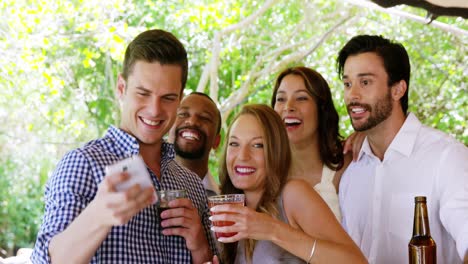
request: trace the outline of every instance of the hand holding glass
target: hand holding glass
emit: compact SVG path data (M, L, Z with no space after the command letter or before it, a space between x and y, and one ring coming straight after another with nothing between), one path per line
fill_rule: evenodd
M226 195L220 195L208 197L208 204L210 209L215 206L218 205L227 204L231 204L240 206L244 206L245 198L244 194L228 194ZM230 221L214 221L213 220L212 225L218 227L229 226L234 224L234 222ZM234 233L229 233L215 232L215 234L216 238L225 237L230 237L235 235L238 233L232 232ZM224 213L228 213L226 212L211 212L211 215L219 214Z
M187 191L182 189L180 190L159 190L158 192L158 196L159 200L158 205L159 212L161 213L168 209L170 209L169 205L168 205L170 201L181 198L187 198Z

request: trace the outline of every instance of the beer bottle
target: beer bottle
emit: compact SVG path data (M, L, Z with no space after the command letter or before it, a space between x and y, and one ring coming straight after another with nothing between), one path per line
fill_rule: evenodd
M436 260L437 256L436 251L436 244L430 234L430 229L426 201L426 196L416 196L415 199L414 222L413 225L413 234L411 239L408 245L409 253L409 264L436 264Z

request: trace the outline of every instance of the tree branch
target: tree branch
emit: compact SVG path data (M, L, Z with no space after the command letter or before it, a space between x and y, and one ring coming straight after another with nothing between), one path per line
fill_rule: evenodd
M393 15L399 16L403 18L426 24L431 23L428 25L438 28L456 35L468 36L468 31L464 30L460 28L449 25L448 24L436 21L431 21L425 18L400 10L396 8L383 8L378 5L368 1L362 0L345 0L354 5L364 7L366 8L383 12Z
M237 106L241 102L249 95L249 88L259 77L270 75L275 72L284 67L284 65L299 61L309 55L314 51L338 28L352 18L352 15L348 15L342 19L321 36L319 40L312 46L305 50L299 50L288 55L280 59L277 59L280 55L286 49L280 45L278 49L271 52L263 56L257 58L256 62L252 67L246 79L238 90L232 93L226 101L222 105L220 109L224 116L229 114L233 108ZM302 46L303 43L313 43L313 37L288 47ZM278 63L265 63L268 61L278 61ZM268 65L262 69L258 70L261 65Z
M209 95L217 104L218 100L218 92L219 88L218 83L218 67L220 58L221 44L221 39L226 35L236 30L244 28L248 25L252 23L256 19L267 11L271 6L275 4L278 0L267 0L261 8L254 13L249 16L238 23L231 25L220 31L216 32L214 37L212 51L212 56L210 61L205 67L202 74L201 78L197 87L197 91L203 91L206 85L207 81L207 76L210 75L210 90Z

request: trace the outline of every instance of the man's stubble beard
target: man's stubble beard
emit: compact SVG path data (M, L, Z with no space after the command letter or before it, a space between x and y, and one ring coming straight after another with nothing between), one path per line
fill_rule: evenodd
M392 98L391 94L389 89L385 96L377 101L374 105L364 104L351 104L347 105L350 106L354 105L356 106L360 106L366 109L370 114L366 122L359 126L356 125L351 119L354 130L360 132L368 130L373 128L379 124L387 119L391 114L393 109ZM349 114L349 107L348 112Z

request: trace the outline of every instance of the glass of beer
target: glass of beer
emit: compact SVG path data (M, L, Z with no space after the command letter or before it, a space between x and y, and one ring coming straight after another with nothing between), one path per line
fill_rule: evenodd
M228 194L224 195L219 195L208 197L208 204L210 209L215 206L217 205L228 204L234 204L240 206L244 206L245 201L245 197L244 194ZM229 226L234 224L234 222L230 221L213 221L211 225L219 227L225 226ZM237 232L229 233L215 232L215 234L216 238L225 237L229 237L234 236ZM211 214L212 215L224 213L228 213L226 212L210 212Z
M160 214L171 207L168 205L170 201L181 198L187 198L187 191L183 189L178 189L180 190L159 190L158 193L158 209Z

